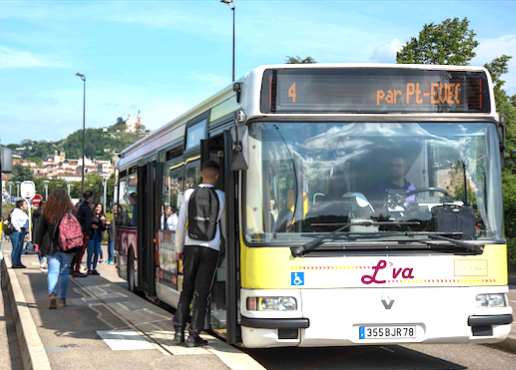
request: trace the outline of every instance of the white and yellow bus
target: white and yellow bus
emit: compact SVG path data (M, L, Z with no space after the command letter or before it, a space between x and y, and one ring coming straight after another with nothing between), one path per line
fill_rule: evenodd
M117 266L120 276L127 279L129 289L176 308L182 287L181 267L176 258L172 214L180 205L183 191L200 183L200 164L207 159L218 160L222 168L218 187L226 192L227 237L212 292L209 330L232 343L251 348L290 346L335 346L407 343L494 343L507 338L513 314L507 300L507 256L503 230L501 180L504 150L504 119L496 113L491 79L485 68L419 65L312 64L259 66L225 89L123 151L118 162L118 191L116 229Z

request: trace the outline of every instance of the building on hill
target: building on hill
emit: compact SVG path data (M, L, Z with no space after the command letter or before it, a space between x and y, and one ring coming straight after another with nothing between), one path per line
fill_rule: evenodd
M64 151L55 151L53 155L49 155L44 162L57 163L55 164L63 162L66 160L66 155Z
M127 126L126 132L134 132L139 131L139 129L141 125L141 118L140 111L138 111L137 121L134 121L133 117L132 112L129 112L129 115L125 123Z
M39 166L38 165L38 164L32 161L28 160L24 160L20 158L13 158L13 165L17 165L15 164L21 165L25 167L29 167L33 169Z
M60 179L58 180L63 180L67 182L80 182L82 179L82 175L80 174L63 173L61 174L56 174L52 175L51 179L55 180Z

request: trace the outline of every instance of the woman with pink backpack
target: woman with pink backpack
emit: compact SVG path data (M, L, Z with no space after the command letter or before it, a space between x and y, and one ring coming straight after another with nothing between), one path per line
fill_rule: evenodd
M48 278L49 308L53 309L66 306L67 289L69 280L69 267L77 247L74 243L73 236L63 235L61 225L66 226L69 235L72 229L72 234L77 232L73 227L77 228L80 234L80 225L76 219L74 207L67 193L62 189L58 188L50 194L44 208L43 207L41 222L36 240L39 245L41 254L47 256L48 262ZM58 280L59 282L59 301L56 296Z

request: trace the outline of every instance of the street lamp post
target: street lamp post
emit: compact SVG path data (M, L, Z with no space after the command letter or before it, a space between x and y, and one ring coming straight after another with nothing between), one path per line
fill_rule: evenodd
M229 8L232 10L233 14L233 46L232 63L233 67L232 68L232 80L234 83L235 79L235 5L234 0L219 0L223 3L228 4Z
M67 181L68 194L70 197L70 190L71 186L74 186L69 182L71 181Z
M81 194L84 193L84 183L85 163L85 90L86 77L82 74L80 73L76 73L76 76L78 76L82 79L83 83L83 132L82 153L82 185Z
M104 190L103 195L103 209L105 213L106 211L106 197L107 191L106 191L108 179L109 179L109 176L104 175L102 179L103 189Z
M15 183L17 186L17 198L19 198L19 189L21 182L19 181L15 181Z
M48 184L51 182L48 180L44 180L43 183L44 183L45 191L45 200L49 199L48 198Z
M9 202L11 202L12 198L11 200L12 196L12 187L13 183L12 182L8 182L7 185L9 185Z

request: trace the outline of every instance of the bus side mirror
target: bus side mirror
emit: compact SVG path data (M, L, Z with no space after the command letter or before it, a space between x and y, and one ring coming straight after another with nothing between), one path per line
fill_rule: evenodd
M248 127L245 125L236 125L230 128L230 132L232 140L232 147L230 155L230 167L231 171L245 171L249 168L248 161Z

